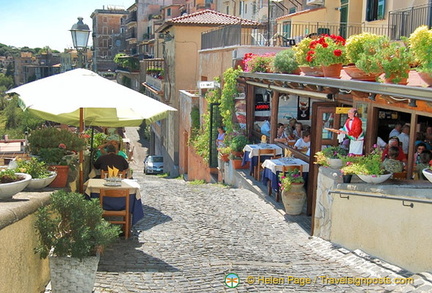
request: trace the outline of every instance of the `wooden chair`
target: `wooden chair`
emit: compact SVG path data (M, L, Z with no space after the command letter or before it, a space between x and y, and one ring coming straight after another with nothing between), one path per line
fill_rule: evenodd
M285 148L284 151L284 157L291 157L292 156L292 152L289 148Z
M404 172L399 172L393 173L392 178L392 179L403 180L407 179L407 171L402 171Z
M127 171L129 170L122 170L124 171L119 171L118 174L122 174L122 179L128 178L127 177ZM106 174L108 174L108 171L102 170L101 168L101 174L100 174L102 179L104 179Z
M128 239L130 234L131 224L130 204L130 200L129 189L109 189L101 188L100 191L100 204L103 209L104 199L108 197L111 198L125 198L125 210L103 210L102 216L105 217L116 217L112 219L107 219L107 221L113 224L119 224L123 225L124 234L126 239Z
M258 152L257 160L257 164L255 167L254 175L255 175L256 180L260 181L260 174L263 160L260 158L262 157L266 159L272 159L276 157L276 149L259 149Z

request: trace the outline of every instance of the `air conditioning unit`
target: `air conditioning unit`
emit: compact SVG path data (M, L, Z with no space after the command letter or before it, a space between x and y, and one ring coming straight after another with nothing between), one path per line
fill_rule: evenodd
M322 5L324 4L324 0L307 0L306 3L308 5Z

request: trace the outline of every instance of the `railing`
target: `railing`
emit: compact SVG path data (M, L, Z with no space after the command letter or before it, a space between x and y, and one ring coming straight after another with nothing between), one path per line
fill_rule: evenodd
M137 20L137 11L133 11L131 12L130 12L125 22L125 24L131 23L132 22L136 22Z
M151 59L145 59L140 62L144 62L144 67L146 71L146 84L153 88L154 90L159 91L162 89L162 82L164 78L166 72L165 69L165 63L163 58L155 58Z
M262 46L266 45L267 40L264 36L266 35L266 29L249 28L241 27L241 25L228 25L206 32L202 33L201 38L201 49L207 49L221 47L234 46L245 45L243 46L251 45Z
M429 2L429 4L400 10L390 11L389 14L389 25L393 27L391 38L394 39L399 39L403 36L408 37L418 26L425 25L431 26L432 22L431 17L432 6Z
M134 29L132 30L128 30L126 34L126 39L129 39L136 38L136 33Z

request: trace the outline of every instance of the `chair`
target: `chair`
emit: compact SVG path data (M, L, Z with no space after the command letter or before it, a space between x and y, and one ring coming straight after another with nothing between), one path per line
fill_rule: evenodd
M263 160L261 160L261 156L265 157L265 159L272 159L276 157L276 149L259 149L258 152L257 160L257 164L255 167L254 175L255 175L256 180L260 181L260 174Z
M123 179L127 178L127 170L122 170L124 171L119 171L118 174L121 174ZM105 177L105 175L109 174L107 173L109 172L101 169L101 174L100 174L102 179L106 178Z
M292 152L289 148L285 148L284 151L284 157L291 157L292 156Z
M131 222L130 206L130 202L129 189L108 189L102 188L100 190L100 194L99 201L100 199L100 204L103 210L102 217L116 217L111 219L107 219L107 221L113 224L119 224L123 225L124 235L125 233L125 239L129 238ZM106 198L125 198L125 210L105 210L103 206L104 200ZM118 218L122 218L121 220Z
M407 171L402 171L404 172L399 172L393 173L392 178L392 179L403 180L407 179Z

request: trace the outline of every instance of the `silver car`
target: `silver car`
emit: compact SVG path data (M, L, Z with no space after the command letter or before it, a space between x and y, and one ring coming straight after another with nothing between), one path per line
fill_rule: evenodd
M163 173L163 156L150 155L149 157L148 155L144 161L144 173L147 174L159 174Z

